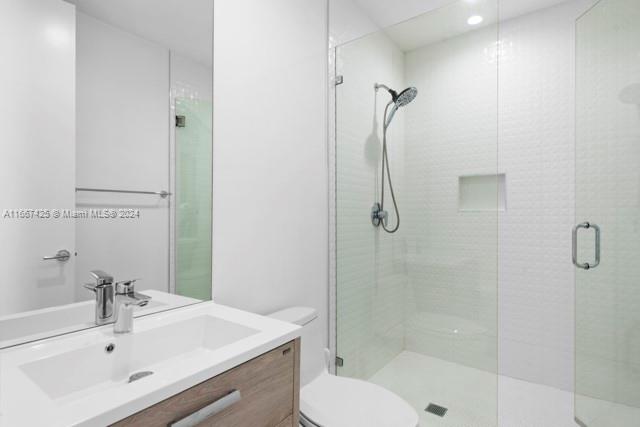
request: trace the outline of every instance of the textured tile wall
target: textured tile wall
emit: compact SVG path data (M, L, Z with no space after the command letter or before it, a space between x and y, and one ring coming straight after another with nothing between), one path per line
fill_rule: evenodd
M504 52L500 62L500 119L499 168L507 175L508 209L500 218L500 316L499 328L500 346L500 370L502 374L568 390L573 390L574 304L574 269L571 263L571 229L574 223L574 188L575 160L574 156L575 20L588 6L589 1L574 1L561 6L545 10L503 23L500 30Z
M497 187L493 191L492 210L467 212L459 211L459 176L497 174L497 64L491 55L497 40L496 26L434 44L406 53L405 77L407 85L416 86L420 92L419 97L405 110L405 147L406 201L404 205L408 275L406 349L470 366L495 372L497 368L496 339L497 289Z

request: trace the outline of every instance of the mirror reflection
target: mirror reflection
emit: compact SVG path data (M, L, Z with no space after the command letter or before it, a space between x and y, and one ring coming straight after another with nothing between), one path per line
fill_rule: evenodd
M213 2L207 0L178 1L128 0L25 0L6 4L9 38L26 40L17 47L2 41L2 48L14 65L2 72L3 80L16 82L7 92L14 104L2 106L2 114L13 123L0 150L2 197L1 236L8 283L0 289L0 348L97 325L115 322L119 309L130 309L137 316L211 299L212 89L212 32Z

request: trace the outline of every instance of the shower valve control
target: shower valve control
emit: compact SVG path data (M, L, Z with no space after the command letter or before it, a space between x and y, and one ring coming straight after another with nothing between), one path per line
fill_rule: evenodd
M385 210L383 210L381 204L376 202L373 206L371 210L371 220L372 224L376 227L380 226L381 222L384 222L385 227L387 225L388 217L388 212Z

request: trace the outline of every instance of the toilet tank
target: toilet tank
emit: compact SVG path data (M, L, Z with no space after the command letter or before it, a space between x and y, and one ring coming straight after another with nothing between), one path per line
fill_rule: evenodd
M304 386L314 379L326 369L324 350L325 345L319 323L317 320L318 314L314 308L306 307L291 307L273 313L267 316L275 319L295 324L302 327L301 334L301 385Z

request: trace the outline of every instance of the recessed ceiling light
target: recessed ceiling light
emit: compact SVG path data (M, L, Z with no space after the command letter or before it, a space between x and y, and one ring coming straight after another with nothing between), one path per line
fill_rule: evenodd
M483 17L479 15L476 15L469 17L467 21L469 25L475 26L483 22Z

